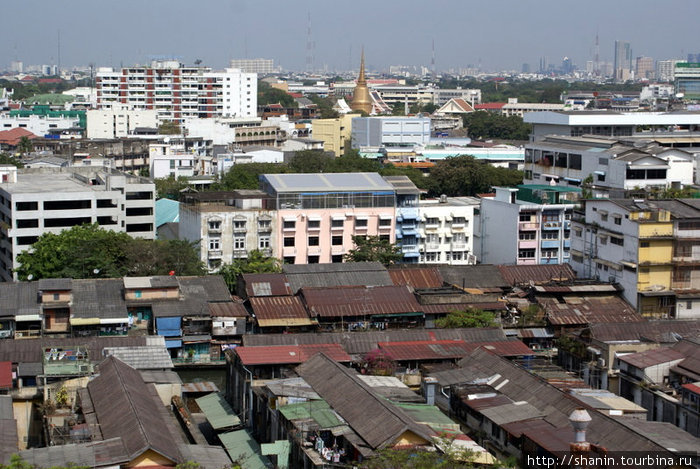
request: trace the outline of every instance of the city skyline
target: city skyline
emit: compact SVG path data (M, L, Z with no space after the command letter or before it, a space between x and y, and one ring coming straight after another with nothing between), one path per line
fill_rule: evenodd
M276 1L261 4L248 0L234 3L221 0L208 0L196 6L183 0L153 0L145 3L132 0L96 4L83 0L72 0L62 3L29 0L11 5L6 11L16 18L32 17L32 21L11 21L0 33L0 39L5 45L0 56L0 68L7 68L11 61L19 60L27 64L59 64L64 68L90 64L115 67L148 63L154 57L174 57L188 64L200 59L204 65L219 69L227 66L230 58L272 58L286 70L306 70L312 58L314 70L342 71L358 69L361 47L365 47L368 69L385 71L391 65L430 66L435 45L435 68L440 71L481 65L482 70L519 70L524 62L535 69L540 57L547 57L550 64L558 64L567 56L580 68L585 68L585 61L594 60L596 33L600 39L600 62L612 62L615 40L629 42L636 56L647 56L661 60L698 52L692 20L700 9L700 4L689 0L673 0L663 3L668 12L684 12L672 21L658 22L659 10L639 8L639 2L620 0L611 5L598 0L587 2L586 9L592 14L581 14L576 10L562 8L561 1L539 0L536 10L526 3L503 0L477 6L452 0L438 0L428 7L416 1L375 3L359 0L347 11L339 12L336 6L319 0L310 0L299 5ZM653 23L656 29L643 26Z

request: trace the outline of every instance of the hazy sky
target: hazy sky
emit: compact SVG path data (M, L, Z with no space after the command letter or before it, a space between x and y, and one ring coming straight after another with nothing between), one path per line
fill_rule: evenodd
M645 55L662 60L700 52L700 0L401 0L301 0L295 1L267 0L20 0L3 4L3 21L0 30L0 69L8 67L11 60L20 60L27 64L56 64L58 55L57 39L60 31L61 67L94 63L98 66L115 66L147 63L155 56L174 56L188 64L199 58L208 66L222 69L231 58L271 58L286 69L304 70L306 61L308 17L310 13L315 67L340 71L358 67L360 49L364 44L368 67L382 71L390 65L430 65L434 40L436 68L440 70L480 63L485 70L520 69L522 63L530 63L535 70L541 56L547 56L550 63L559 64L566 55L582 68L593 56L596 31L600 34L600 61L611 61L615 39L630 41L635 56Z

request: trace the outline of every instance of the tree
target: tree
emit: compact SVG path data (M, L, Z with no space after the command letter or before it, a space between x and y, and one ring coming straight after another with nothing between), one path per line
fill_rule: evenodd
M320 118L335 118L340 117L338 113L333 107L335 103L334 98L330 97L320 97L316 95L309 95L308 97L313 103L317 105L318 111L320 114Z
M42 278L114 278L126 276L168 275L172 270L178 275L203 275L205 270L193 243L181 240L156 240L134 239L127 234L103 229L98 224L75 226L57 234L45 233L32 245L32 249L20 253L17 258L19 265L16 271L20 280L38 280Z
M293 97L286 92L280 89L274 88L264 81L258 81L258 105L279 104L286 108L293 108L298 106Z
M446 317L437 319L435 322L436 326L440 328L477 328L494 327L498 325L495 313L473 308L469 308L465 310L450 312Z
M439 161L431 170L429 178L429 192L433 195L445 194L449 196L472 196L478 193L487 192L494 186L512 186L522 183L522 172L515 170L494 167L483 161L477 160L471 156L458 156Z
M13 165L19 168L25 167L24 166L24 164L20 161L13 157L5 153L0 153L0 164L7 165Z
M355 247L344 256L345 262L379 262L385 265L392 264L401 260L403 258L400 247L393 244L388 240L375 236L353 236L352 239Z
M368 373L372 375L388 376L392 376L397 366L396 362L393 359L387 352L382 349L374 349L366 354L363 358L362 368Z
M36 469L37 467L23 460L23 458L17 454L13 454L10 458L10 461L8 465L4 465L0 463L0 469ZM52 466L47 469L88 469L90 466L82 466L71 464L66 465L68 466Z
M477 111L472 113L467 114L463 117L464 125L468 130L468 133L471 138L478 139L495 138L509 140L528 140L531 129L530 125L524 123L522 118L518 116L506 116L492 112L482 111Z
M302 151L297 151L289 163L289 169L294 173L318 173L327 172L333 157L318 150L304 150Z
M222 190L227 191L241 189L259 189L259 175L268 173L273 174L289 172L287 165L276 163L246 163L244 164L236 164L227 172L223 175L218 183L214 185L213 190Z
M22 136L17 146L17 150L23 155L26 155L30 153L33 149L33 144L31 140L26 136Z
M154 181L156 188L157 198L166 198L174 200L179 200L183 189L189 187L189 182L187 178L182 176L176 179L174 175L170 175L166 178L156 178Z
M254 250L249 252L247 258L234 259L232 263L222 265L217 273L223 277L231 293L236 293L238 275L246 273L274 273L281 272L281 264L279 260L273 257L265 256L261 250Z

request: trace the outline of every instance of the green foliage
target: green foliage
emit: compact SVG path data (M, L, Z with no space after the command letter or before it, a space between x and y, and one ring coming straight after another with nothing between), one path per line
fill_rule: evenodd
M531 304L522 311L520 316L518 319L518 326L523 327L543 325L545 324L543 313L539 305L535 304Z
M220 180L218 183L213 185L213 190L221 190L228 191L240 189L259 189L259 175L268 173L273 174L290 172L286 164L270 163L247 163L234 165Z
M273 257L266 256L259 250L254 250L249 252L247 258L238 259L234 259L232 263L222 265L217 273L223 277L231 293L236 293L238 275L246 273L274 273L281 272L281 265L279 260Z
M400 247L393 244L388 240L381 239L377 236L353 236L354 248L344 255L345 262L379 262L385 265L394 264L403 258Z
M164 135L181 135L181 128L176 122L172 121L164 121L158 128L159 134Z
M483 111L477 111L465 115L463 119L464 125L468 130L469 136L474 139L490 139L492 138L510 140L528 140L531 129L530 124L525 124L520 116L505 116L498 113Z
M293 97L284 91L273 87L265 81L258 81L258 105L279 104L286 108L293 108L297 107L297 104Z
M0 153L0 164L7 165L13 165L19 168L21 168L25 166L22 162L11 156L6 153Z
M156 178L154 181L156 188L157 198L166 198L174 200L179 200L181 196L182 190L188 187L189 183L187 178L182 176L176 179L172 174L166 178Z
M193 461L186 461L175 466L175 469L200 469L201 467L202 466L198 463Z
M294 173L315 173L328 172L328 170L334 157L317 150L306 150L302 151L297 151L289 163L289 170Z
M433 451L422 448L388 448L378 451L377 455L359 465L363 469L461 469L483 467L473 462L475 454L467 449L458 448L453 444L454 440L443 437L438 445L443 451Z
M335 102L333 98L329 97L320 97L316 95L309 95L308 97L312 102L318 106L319 117L324 119L329 118L335 118L339 117L338 112L333 109Z
M400 175L407 176L419 189L428 189L430 186L430 180L425 174L418 169L413 167L397 167L390 163L384 166L379 170L379 174L383 176L395 176Z
M33 149L33 144L31 140L26 136L22 136L17 146L17 150L24 155L30 154Z
M449 313L446 317L438 319L435 322L436 326L440 328L475 328L494 327L498 325L495 313L473 308L468 308L467 310L461 311L456 311Z
M44 278L116 278L126 276L168 275L172 270L178 275L204 275L205 269L193 244L183 240L155 240L135 239L126 234L102 229L96 224L73 227L58 234L48 233L41 235L30 251L25 251L19 254L17 259L20 264L16 271L20 280L27 280L30 274L33 280Z
M89 86L90 80L88 79L77 81L69 81L63 80L58 83L23 83L16 81L0 80L0 87L14 90L13 99L18 100L24 100L35 95L53 93L58 93L79 86Z
M488 192L494 186L514 186L522 183L522 171L494 167L486 162L477 160L470 156L458 156L439 161L431 170L429 180L429 192L433 195L445 194L449 196L472 196L478 193Z

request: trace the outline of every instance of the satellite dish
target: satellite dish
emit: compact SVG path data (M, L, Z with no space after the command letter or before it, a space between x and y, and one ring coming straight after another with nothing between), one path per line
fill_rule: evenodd
M165 137L163 140L166 144L170 142L170 137Z
M681 99L684 97L684 93L680 93L680 92L675 95L676 98Z

